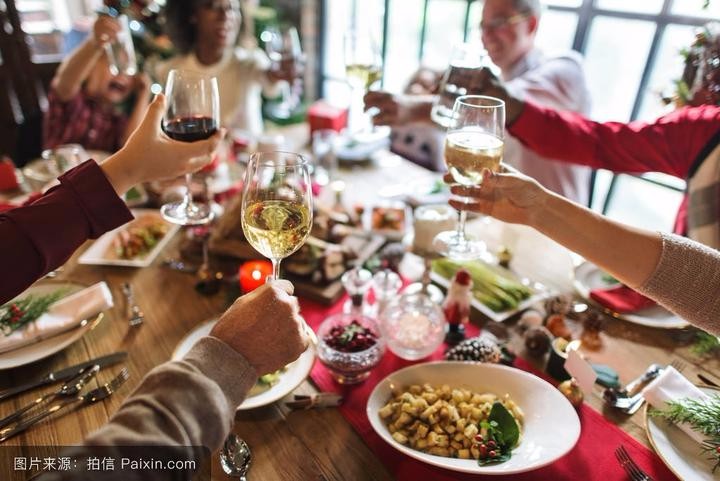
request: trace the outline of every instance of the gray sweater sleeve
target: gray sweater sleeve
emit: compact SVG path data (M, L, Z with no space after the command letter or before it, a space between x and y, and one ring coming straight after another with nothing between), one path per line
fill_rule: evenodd
M688 239L674 235L662 233L662 250L661 257L652 275L637 290L660 304L697 327L714 334L720 334L720 252Z
M179 459L196 459L200 465L203 450L186 448L191 446L207 448L211 452L220 447L231 428L235 411L257 379L257 373L244 357L219 339L208 336L198 341L181 361L166 362L150 371L107 424L87 437L81 446L69 450L68 455L81 458L101 452L118 459L126 455L130 446L147 446L148 456L153 454L153 447L171 447L163 452L173 454L175 448ZM95 472L55 473L42 477L42 481L73 479L99 479L154 480L166 479L170 473L138 470L131 473L118 471L102 473ZM138 456L136 451L130 451L132 456Z

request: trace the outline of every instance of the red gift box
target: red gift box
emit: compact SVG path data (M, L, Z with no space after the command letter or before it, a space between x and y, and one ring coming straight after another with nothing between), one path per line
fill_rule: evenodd
M5 190L13 190L18 188L19 186L18 180L15 173L15 167L12 161L7 158L3 158L0 162L0 191Z
M347 125L348 113L348 109L333 106L324 101L320 100L312 104L308 109L307 117L310 128L310 136L317 130L330 129L339 132Z

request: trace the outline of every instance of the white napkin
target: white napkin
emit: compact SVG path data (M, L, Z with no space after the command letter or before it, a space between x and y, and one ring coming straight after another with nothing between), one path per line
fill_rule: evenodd
M667 408L666 402L673 401L678 401L686 398L701 400L709 399L709 397L689 381L672 366L667 366L660 375L643 390L643 395L649 404L658 409L663 410ZM677 424L676 426L698 443L702 443L705 438L702 434L692 429L690 425L686 423Z
M113 306L112 295L105 281L99 283L63 298L50 306L47 312L34 321L6 336L0 333L0 352L10 351L31 343L39 337L47 338L65 330L69 329L83 320L88 319Z

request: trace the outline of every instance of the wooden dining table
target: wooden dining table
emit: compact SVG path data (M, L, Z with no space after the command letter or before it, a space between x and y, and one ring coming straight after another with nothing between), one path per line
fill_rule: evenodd
M195 291L195 275L168 269L159 261L176 256L185 231L180 231L158 259L149 267L135 268L80 265L77 261L90 242L78 250L54 279L88 285L105 280L113 293L115 304L97 326L68 348L41 361L0 372L0 389L10 387L57 369L117 351L127 351L129 355L123 364L130 370L130 379L116 394L103 401L72 413L42 422L4 444L14 446L61 446L77 444L88 434L104 424L152 368L171 359L178 344L194 327L221 314L231 300L225 291L212 296L202 296ZM251 480L389 480L393 477L338 411L334 408L291 410L284 405L285 399L260 408L237 412L233 431L249 442L253 455ZM720 382L720 362L717 357L703 358L692 353L693 331L649 328L608 317L602 335L602 346L596 350L583 352L592 362L606 364L616 369L623 383L639 375L652 363L668 364L675 360L685 363L684 373L692 382L698 382L698 373ZM504 225L499 222L477 219L469 227L486 240L490 248L511 243L516 254L511 265L520 266L523 274L563 292L572 292L572 269L576 259L565 249L528 228ZM371 203L410 194L418 186L431 184L438 176L392 154L383 151L372 162L341 166L337 177L347 182L343 200L348 203ZM585 401L644 445L650 446L645 430L643 411L627 416L605 405L599 395L599 386L594 394L586 397ZM126 282L133 284L136 301L145 313L145 323L134 327L129 325L127 307L120 287ZM540 370L545 360L529 357L517 328L516 316L506 321L510 347L519 355L527 358ZM0 418L35 398L41 390L36 390L0 403ZM214 453L211 463L213 479L228 479L219 466L218 453ZM97 382L106 383L119 370L120 365L100 371ZM293 394L317 392L309 378ZM475 312L473 320L481 325L491 322ZM12 463L6 459L0 459L0 463Z

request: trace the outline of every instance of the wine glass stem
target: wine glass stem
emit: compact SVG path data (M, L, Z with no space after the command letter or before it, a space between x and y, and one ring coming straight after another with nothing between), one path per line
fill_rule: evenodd
M465 228L467 213L465 210L460 210L458 213L457 236L458 242L464 242L466 238L465 233Z
M272 273L269 277L268 275L267 281L276 280L280 279L280 267L281 259L277 259L273 258L271 259L272 267Z
M186 189L183 198L182 202L186 209L192 207L192 195L191 190L192 174L189 173L185 175Z

